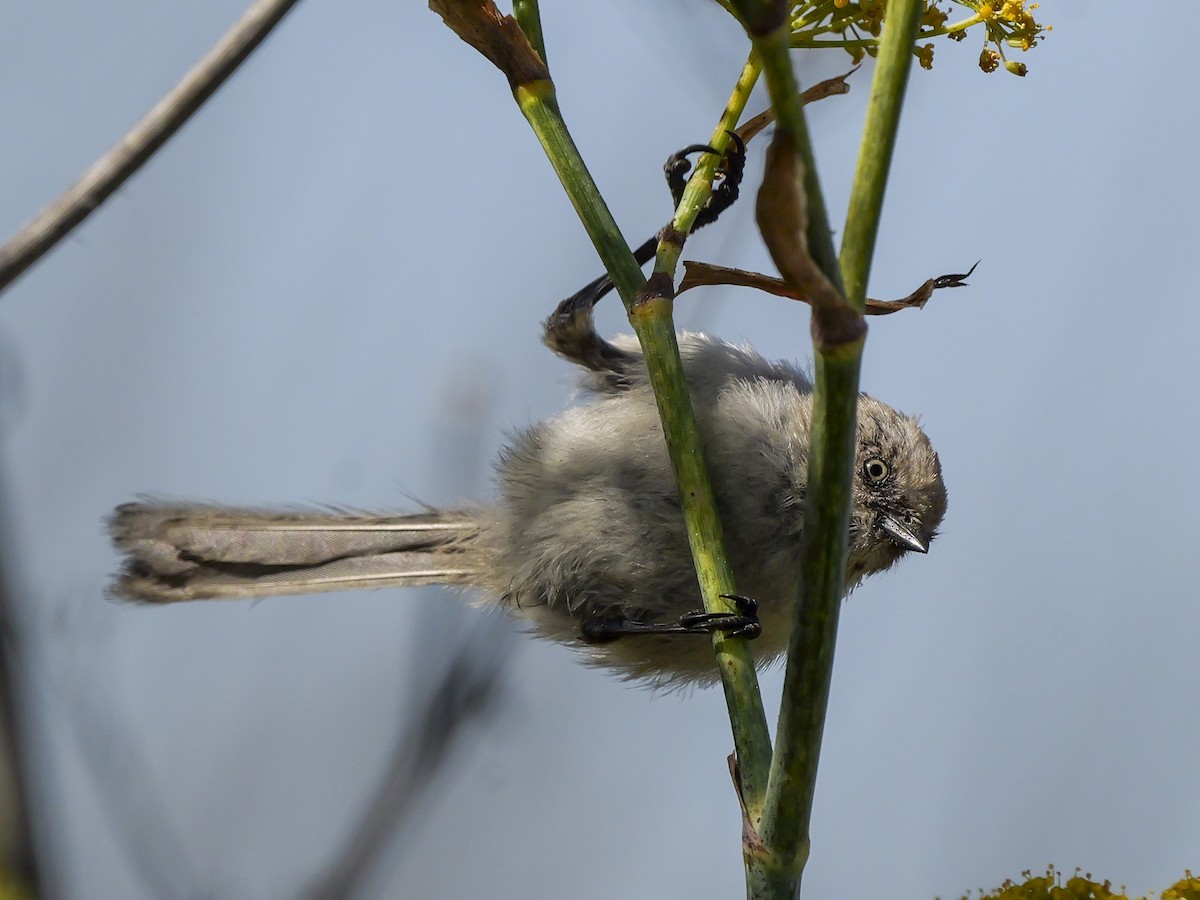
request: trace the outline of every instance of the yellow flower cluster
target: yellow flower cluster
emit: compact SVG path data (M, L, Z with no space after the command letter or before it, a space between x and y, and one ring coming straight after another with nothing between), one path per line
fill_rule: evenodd
M1161 893L1161 900L1200 900L1200 877L1195 877L1190 870L1185 872L1185 878Z
M1040 4L1020 0L924 0L918 39L945 36L953 40L964 40L972 27L982 26L984 47L980 57L980 67L985 72L995 71L1003 64L1006 70L1018 75L1026 74L1026 65L1006 60L1005 48L1027 51L1033 48L1050 28L1037 22L1033 14ZM792 3L792 45L796 47L841 47L857 62L876 54L887 5L886 0L799 0ZM932 69L934 49L932 43L914 44L913 52L923 68ZM950 11L954 6L963 7L968 14L956 21L951 21Z
M1110 882L1096 883L1090 873L1082 874L1078 870L1063 884L1061 872L1050 865L1044 875L1034 876L1028 871L1021 873L1025 880L1019 883L1009 880L992 892L980 892L978 900L1130 900L1122 888L1115 893ZM1160 900L1200 900L1200 880L1187 871L1184 878L1160 894ZM1140 897L1133 900L1152 900L1148 897ZM971 900L970 895L964 895L962 900Z

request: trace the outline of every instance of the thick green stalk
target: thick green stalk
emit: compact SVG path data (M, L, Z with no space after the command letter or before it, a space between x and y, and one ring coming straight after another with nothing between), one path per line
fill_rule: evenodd
M805 525L800 552L803 570L798 606L799 622L793 627L761 838L774 853L760 891L751 897L790 898L797 893L810 846L809 827L822 737L831 680L845 566L850 482L855 455L856 413L859 369L864 340L853 341L814 352L814 395Z
M831 327L848 321L845 310L816 307L813 322L815 385L805 526L800 553L803 574L791 643L767 800L760 835L769 852L757 872L761 879L748 885L751 897L791 897L797 895L810 844L809 827L826 708L828 699L844 575L851 478L855 456L856 410L860 363L865 333ZM785 66L779 44L787 42L779 29L757 40L779 122L796 136L797 153L805 164L809 253L833 284L854 280L849 302L861 312L886 173L921 4L916 0L891 0L874 83L841 266L833 263L831 238L820 197L803 115L790 98L795 91L790 65Z
M785 278L802 291L824 285L814 297L813 320L815 389L804 529L801 549L802 575L789 649L784 694L763 815L758 825L758 853L747 856L747 895L751 898L789 898L797 895L809 845L808 827L831 671L846 551L851 462L854 458L858 364L863 332L849 331L850 344L827 341L822 319L840 312L840 279L829 225L789 51L790 30L786 4L742 1L738 9L762 64L778 127L772 152L795 154L802 167L804 197L791 202L786 196L763 193L795 191L795 165L780 155L776 166L768 153L768 175L759 197L759 225ZM776 221L764 221L773 211ZM789 230L803 228L804 236Z
M695 421L681 363L669 296L652 295L634 305L628 315L642 346L680 492L686 526L706 610L725 610L721 595L736 592L732 571L724 549L723 533L703 458L703 448ZM739 768L741 800L750 817L760 816L765 796L771 756L770 738L753 660L746 641L714 635L715 652L729 712Z
M858 376L866 329L860 318L886 169L916 25L912 10L918 0L892 0L881 47L859 175L867 184L854 186L853 239L848 236L845 276L855 278L851 302L842 295L842 269L836 255L788 49L791 39L785 1L733 0L761 60L778 126L775 146L795 153L803 169L805 202L800 213L784 200L790 187L786 166L780 162L768 196L760 195L760 228L765 210L769 217L763 233L786 279L811 293L815 376L808 486L800 561L802 569L774 753L760 831L762 850L757 865L748 866L748 894L757 898L789 898L797 894L809 850L809 825L830 683L846 561L846 543L857 424ZM805 240L788 237L785 221L804 228Z
M591 178L566 127L557 104L553 84L542 56L534 48L523 28L538 30L525 6L525 23L501 14L490 0L430 0L430 6L456 34L495 64L506 75L515 98L547 154L608 271L642 343L680 493L681 504L706 609L715 612L735 612L735 608L719 595L736 592L725 552L714 495L703 462L703 449L683 372L671 316L673 289L670 278L658 274L648 283ZM713 642L726 695L741 776L742 799L757 814L764 793L770 758L770 739L747 640L716 635Z
M682 507L706 609L713 611L735 611L720 595L736 592L727 558L714 496L703 461L703 450L683 372L672 317L671 285L668 279L658 278L648 285L573 143L557 105L551 81L542 80L515 85L514 96L542 144L626 306L632 324L642 344L680 492ZM749 646L743 638L714 637L741 773L743 795L749 808L759 810L764 795L770 756L770 739Z

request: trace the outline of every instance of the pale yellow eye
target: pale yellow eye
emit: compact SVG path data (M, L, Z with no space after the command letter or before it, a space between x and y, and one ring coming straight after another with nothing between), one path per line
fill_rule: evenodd
M885 480L890 475L891 471L887 463L876 456L865 461L863 465L863 473L865 478L872 483L879 483Z

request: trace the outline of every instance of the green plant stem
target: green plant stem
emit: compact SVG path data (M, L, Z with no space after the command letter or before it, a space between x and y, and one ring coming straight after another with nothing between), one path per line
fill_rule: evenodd
M858 362L862 339L852 348L822 346L817 327L823 309L814 306L814 409L801 555L802 577L790 643L784 695L763 816L757 824L759 843L754 854L746 849L748 898L789 898L797 895L809 845L808 825L831 670L847 539L849 467L853 458ZM776 143L792 146L802 165L806 203L805 240L795 239L825 276L840 291L840 279L830 229L789 51L790 29L786 5L741 0L737 7L762 64L777 124ZM840 364L831 368L827 363L835 356Z
M849 202L843 239L839 259L847 297L858 309L863 308L888 177L900 120L900 115L911 66L911 49L918 26L923 4L914 0L891 0L872 85L872 91Z
M789 33L785 26L754 40L755 45L762 57L765 77L772 106L776 114L776 129L790 132L793 136L804 172L804 188L807 201L807 222L806 237L809 253L823 273L836 287L841 288L840 277L828 214L824 200L803 108L799 86L792 69L788 43Z
M761 832L764 843L773 850L772 865L766 872L761 897L793 897L797 892L810 848L809 826L832 671L845 568L850 478L855 457L856 409L863 339L814 351L814 394L805 524L800 551L803 574L796 607L800 621L793 626L770 779Z
M547 154L621 296L644 351L649 377L657 400L665 436L680 491L682 508L706 609L713 611L734 611L719 595L736 592L723 541L715 500L703 459L703 450L682 367L672 317L672 295L669 279L656 278L649 286L582 161L561 116L550 80L540 80L516 85L513 94ZM714 637L719 669L725 689L736 751L741 769L743 797L757 809L764 795L770 756L770 739L749 646L743 638Z
M748 889L751 897L791 897L797 895L810 844L809 825L832 670L845 566L850 487L855 456L856 410L860 365L865 333L835 341L822 326L822 308L814 308L814 405L804 530L800 552L802 575L766 805L759 836L769 850ZM861 312L888 164L892 152L900 98L903 94L921 7L919 0L891 0L873 87L842 259L835 263L803 115L791 98L796 91L789 61L782 59L789 39L779 29L755 38L779 122L796 136L797 153L804 163L808 214L807 238L811 257L836 286L855 279L849 302ZM851 245L849 234L852 221L855 235Z
M538 0L513 0L513 15L534 49L548 67L548 62L540 17Z
M671 224L672 231L678 236L689 235L699 213L711 195L714 176L721 161L721 155L705 154L701 158L688 182ZM761 71L761 66L752 52L740 74L726 107L715 128L709 144L722 155L730 142L730 133L736 129ZM660 241L657 251L654 270L673 279L683 247L683 241L678 239Z
M762 846L757 865L748 867L748 896L765 898L792 897L797 893L810 846L809 825L833 663L845 567L851 476L854 461L858 380L865 330L854 326L854 310L861 312L865 290L858 290L854 307L835 298L813 307L815 381L804 531L800 551L802 573L766 803L759 831ZM842 291L842 269L836 256L788 49L791 41L785 5L744 2L738 8L761 60L778 125L777 140L787 139L803 165L807 254L833 286ZM906 16L904 4L916 0L893 0L880 54L891 57L872 93L872 111L882 97L899 96L905 84L895 73L906 70L917 21ZM875 228L866 212L857 212L856 228L862 228L848 273L865 280ZM877 188L867 184L854 189L863 210L871 210ZM888 128L870 127L864 141L877 140ZM864 153L890 155L891 144ZM877 175L887 175L885 163Z
M761 816L771 758L770 738L752 657L738 641L727 641L719 632L713 639L738 751L741 803L753 822ZM762 69L752 53L738 78L709 143L719 154L704 154L688 182L669 229L657 248L654 268L656 285L672 285L683 245L699 213L711 195L714 176L732 132L736 128ZM735 594L734 580L724 552L721 524L713 504L687 503L685 490L684 515L706 609L722 609L721 594ZM649 362L652 345L664 360L679 359L672 313L672 296L626 308ZM673 435L696 435L691 410L683 411L672 399L676 394L670 383L683 375L668 374L675 364L648 368L670 447ZM683 484L709 480L702 461L702 446L697 438L671 452L682 491Z
M514 91L515 99L540 142L623 301L627 307L645 286L646 280L589 172L565 124L558 106L553 83L547 79L518 85Z

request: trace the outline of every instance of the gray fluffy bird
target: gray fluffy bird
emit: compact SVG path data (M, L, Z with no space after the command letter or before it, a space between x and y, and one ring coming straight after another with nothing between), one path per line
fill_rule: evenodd
M661 686L713 682L718 677L710 641L685 631L712 629L713 618L691 613L702 605L665 441L640 349L631 337L605 343L592 330L590 309L561 307L547 324L547 344L586 369L583 385L592 400L519 433L497 463L499 502L490 506L385 516L322 511L275 512L204 505L133 503L118 507L109 523L114 540L127 559L111 590L118 597L156 603L213 598L249 598L362 588L443 584L471 589L481 605L495 605L530 623L535 634L581 648L590 661ZM756 600L761 635L754 645L759 662L775 660L787 647L798 578L812 403L811 382L791 364L767 361L752 350L694 333L683 333L680 346L738 588ZM864 394L858 404L857 456L853 479L846 591L909 552L926 552L947 507L938 456L916 421Z

